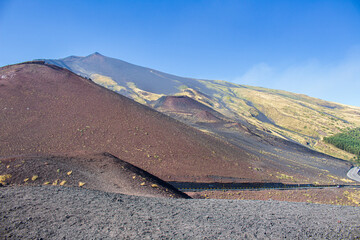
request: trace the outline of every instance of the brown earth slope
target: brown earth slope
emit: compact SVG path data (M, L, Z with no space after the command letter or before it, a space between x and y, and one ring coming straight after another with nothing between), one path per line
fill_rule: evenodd
M190 111L190 110L195 112L198 111L209 111L213 112L215 111L205 105L200 103L197 101L189 97L185 96L164 96L159 99L155 102L154 108L159 108L164 109L164 111L186 112Z
M53 185L79 187L110 192L121 193L131 195L154 197L188 198L188 196L174 188L169 184L154 176L138 168L107 153L101 153L103 154L71 156L33 156L0 158L1 163L0 166L0 181L1 185Z
M245 153L226 143L209 136L125 97L99 86L94 83L60 67L39 62L29 63L7 66L0 69L0 120L1 124L0 141L0 156L9 156L29 154L54 154L61 155L65 153L73 154L86 153L108 152L143 169L165 180L191 181L196 180L211 181L210 176L222 176L237 177L245 179L261 179L261 174L256 175L248 172L248 168L258 163Z
M342 171L340 176L311 166L297 165L296 161L290 162L291 166L284 172L284 163L267 161L224 141L201 132L125 97L104 88L63 68L38 62L31 62L4 67L0 69L0 156L9 156L35 154L72 155L108 152L157 176L167 181L193 181L276 182L312 182L316 181L322 183L335 182L344 177L350 166L340 161L333 162Z
M155 109L172 117L181 121L198 123L201 122L210 122L212 123L223 122L228 119L221 114L215 111L209 107L187 96L163 96L150 105Z

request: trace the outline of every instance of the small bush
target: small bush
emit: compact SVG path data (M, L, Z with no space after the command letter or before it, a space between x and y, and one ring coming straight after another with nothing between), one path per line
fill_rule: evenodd
M0 175L0 184L5 185L5 181L13 176L9 174L5 174L7 175Z

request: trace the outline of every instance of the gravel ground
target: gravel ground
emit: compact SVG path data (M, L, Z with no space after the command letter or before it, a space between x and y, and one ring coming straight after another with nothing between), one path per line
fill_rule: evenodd
M7 239L150 239L312 239L358 239L360 235L360 207L352 207L281 202L273 201L181 199L147 198L76 188L51 186L29 187L8 187L0 188L0 237Z

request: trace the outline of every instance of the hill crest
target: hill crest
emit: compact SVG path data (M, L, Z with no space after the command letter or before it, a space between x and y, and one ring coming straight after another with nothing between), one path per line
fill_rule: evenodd
M277 90L241 85L219 80L204 80L180 77L147 68L142 67L101 55L103 62L90 60L97 54L93 54L86 57L80 57L73 62L67 58L56 60L44 60L60 66L65 66L78 74L94 79L97 83L135 100L147 106L152 106L153 102L164 96L181 95L190 97L209 107L234 121L250 124L261 130L262 129L278 137L289 139L312 149L340 158L351 160L353 155L338 149L323 141L323 138L340 132L360 126L360 108L327 101L310 97L306 95ZM103 82L105 78L109 82Z

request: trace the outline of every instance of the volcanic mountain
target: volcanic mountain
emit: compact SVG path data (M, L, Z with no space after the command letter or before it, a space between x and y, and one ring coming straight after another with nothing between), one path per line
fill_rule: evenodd
M258 139L258 135L252 134L249 141L258 144L252 146L256 151L249 151L247 147L242 148L240 144L232 144L221 136L204 133L96 84L90 80L77 75L67 69L37 61L3 67L0 71L0 121L1 125L0 140L0 156L35 155L75 156L83 154L89 155L101 152L107 152L144 170L167 181L246 182L256 182L327 183L342 182L352 164L321 154L316 156L309 149L305 150L297 145L284 144L277 140L270 143L280 142L269 152L265 151L270 157L257 154L267 149L255 149L262 146L263 137ZM292 150L283 155L279 154L273 157L275 152L282 152L282 146L290 146Z
M214 81L180 77L165 73L156 70L138 66L117 59L104 56L98 53L83 57L73 56L56 60L46 60L47 63L51 63L68 69L83 76L90 78L95 82L112 90L129 97L145 105L152 106L153 102L164 96L187 96L209 107L236 122L247 123L274 136L296 142L308 148L339 158L350 160L355 156L339 149L323 141L324 137L333 135L342 131L360 126L360 108L326 101L299 94L283 91L236 84L224 81ZM203 113L199 116L207 115L212 112ZM184 120L181 116L178 120Z
M21 64L3 67L0 71L0 107L1 111L0 156L32 155L37 154L65 155L89 154L101 152L108 152L165 180L180 181L214 181L214 176L220 177L225 176L243 180L251 179L256 180L269 179L269 177L249 172L249 167L258 167L262 162L249 155L245 152L225 142L203 133L125 97L104 88L63 68L41 62L30 62Z

